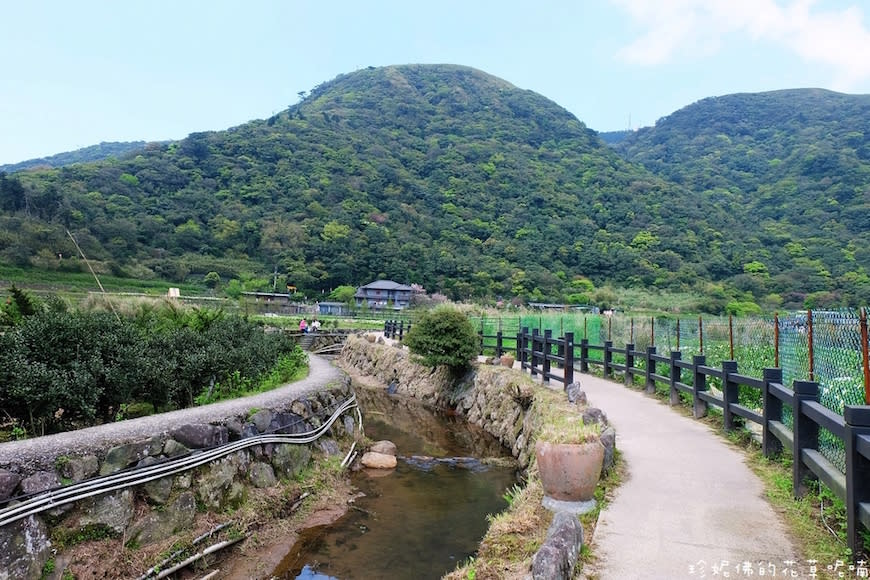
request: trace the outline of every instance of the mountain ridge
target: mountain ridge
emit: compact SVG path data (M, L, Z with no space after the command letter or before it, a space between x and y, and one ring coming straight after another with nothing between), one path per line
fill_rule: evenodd
M758 293L745 283L747 263L762 262L768 241L739 235L754 229L739 203L720 204L715 195L688 182L672 183L660 167L645 169L620 157L574 115L542 96L472 68L455 65L398 65L358 70L317 86L297 104L274 116L221 131L194 133L181 141L151 146L132 157L12 175L0 183L0 225L16 223L23 234L0 236L0 260L18 264L47 264L48 255L72 255L59 226L69 226L103 267L143 277L160 276L174 281L215 271L223 278L243 278L253 287L276 268L283 281L313 293L381 278L420 283L459 298L519 297L529 300L582 300L587 278L598 284L611 283L700 290L713 297L703 307L719 312L729 298L761 299L790 290L784 279ZM858 299L854 287L870 260L858 251L852 264L836 271L829 255L820 263L831 270L823 288L845 301ZM775 264L786 279L804 267L792 257ZM629 148L643 129L626 137L622 154L631 159Z

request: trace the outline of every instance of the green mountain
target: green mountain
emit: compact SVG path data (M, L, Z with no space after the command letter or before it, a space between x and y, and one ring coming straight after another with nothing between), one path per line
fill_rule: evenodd
M720 194L670 182L619 156L574 116L548 99L471 68L448 65L409 65L367 69L340 76L315 88L298 104L277 115L226 130L193 134L179 142L151 145L133 157L0 176L0 263L51 268L81 268L65 229L70 229L88 256L103 270L142 278L197 279L214 270L224 281L238 277L249 287L270 287L273 270L286 282L315 295L343 284L359 284L382 278L418 283L456 298L514 296L535 300L582 299L589 282L711 291L717 296L705 306L715 311L731 296L760 300L763 293L791 291L791 287L748 287L744 278L762 278L765 273L753 271L757 260L770 269L767 276L798 276L804 257L789 255L777 273L762 254L786 235L745 210L735 195L724 203ZM804 258L827 269L826 289L850 301L870 259L861 248L853 248L853 261L839 270L840 254ZM748 293L728 289L733 282Z
M98 144L46 157L27 160L12 164L0 165L0 172L10 173L27 169L43 167L60 167L72 164L102 160L111 157L119 157L144 149L147 144L144 140L133 142L102 142Z
M865 305L869 300L867 271L870 264L870 95L847 95L819 89L800 89L751 94L736 94L701 100L658 121L654 127L637 130L612 146L628 160L697 193L704 203L711 203L739 217L745 250L744 274L731 281L757 295L776 291L793 303L814 292L820 306L840 305L844 294Z
M76 255L63 230L69 228L91 258L118 273L179 279L215 271L225 279L277 270L289 284L315 292L385 277L415 283L459 297L497 296L557 299L572 291L575 276L635 283L691 284L699 274L705 277L711 233L729 220L691 204L665 204L666 200L690 199L687 193L622 160L570 113L541 96L471 68L442 65L410 65L363 70L337 78L314 89L301 103L267 120L255 121L224 131L193 134L179 142L150 148L133 157L16 174L0 182L0 259L17 264L53 265L58 254Z

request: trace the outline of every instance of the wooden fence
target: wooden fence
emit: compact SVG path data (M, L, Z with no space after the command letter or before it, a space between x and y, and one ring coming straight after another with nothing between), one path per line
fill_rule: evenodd
M404 320L386 320L384 323L384 337L397 340L401 342L406 332L410 331L411 325L410 321L406 324Z
M784 386L782 368L766 368L761 378L739 374L737 361L723 360L720 367L708 366L705 355L695 355L689 360L683 360L681 351L659 354L654 345L638 352L632 343L621 349L608 340L602 345L592 345L584 338L575 346L572 332L561 338L553 338L549 330L543 334L523 328L516 338L516 356L523 368L546 381L553 379L568 385L574 380L573 370L588 373L591 365L601 366L604 378L615 380L618 372L627 387L639 382L648 394L654 394L658 385L667 386L670 405L680 405L683 393L690 400L695 418L706 417L710 404L722 410L724 429L731 430L741 426L741 421L750 421L761 426L763 454L767 457L788 449L793 457L792 485L795 498L806 494L805 478L819 479L845 503L847 518L847 541L852 553L858 558L864 549L860 526L870 530L870 405L846 405L842 416L819 403L819 384L812 381L794 380L792 390ZM842 442L845 449L845 473L821 453L819 442L821 428ZM762 410L750 409L737 402L741 386L761 392ZM710 378L721 380L722 390L711 390ZM563 367L563 374L552 373L552 363ZM785 409L790 410L791 427L786 420ZM499 355L503 344L499 332ZM575 347L579 347L579 356L575 357Z

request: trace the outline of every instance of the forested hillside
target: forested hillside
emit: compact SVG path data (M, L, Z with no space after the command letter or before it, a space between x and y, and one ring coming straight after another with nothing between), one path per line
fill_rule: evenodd
M801 89L752 94L737 94L705 99L661 119L652 127L633 132L613 146L628 159L699 194L700 202L714 204L741 218L740 234L752 252L744 267L745 275L734 278L735 285L759 295L775 291L794 303L809 294L816 307L836 306L846 299L864 304L869 303L867 268L870 263L870 95L847 95L819 89Z
M143 149L147 145L143 140L133 142L104 142L72 151L41 158L32 159L12 164L0 165L0 172L9 173L39 167L59 167L76 163L88 162L101 160L111 157L119 157Z
M781 295L798 304L806 292L831 291L840 301L861 302L870 256L861 245L866 229L853 222L840 222L835 241L849 252L814 253L825 244L806 243L793 227L742 207L746 199L726 188L700 190L692 179L676 185L620 157L580 121L553 102L474 69L448 65L408 65L361 70L319 85L297 104L275 116L223 131L193 134L178 143L150 145L135 157L11 174L0 179L0 263L78 269L75 250L65 233L67 227L102 269L143 278L197 279L214 270L222 279L241 278L249 288L268 286L271 273L313 295L343 284L361 284L381 277L422 285L458 298L519 297L528 300L581 300L589 282L700 290L712 298L703 306L717 311L729 296L777 304ZM806 206L805 223L810 229L822 227L827 204Z

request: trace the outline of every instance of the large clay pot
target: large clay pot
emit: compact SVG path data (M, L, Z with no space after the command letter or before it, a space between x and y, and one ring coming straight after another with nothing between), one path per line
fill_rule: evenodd
M592 499L602 468L604 456L604 446L598 441L579 444L568 444L552 443L537 441L535 448L538 469L545 494L552 499L563 501L587 501Z

